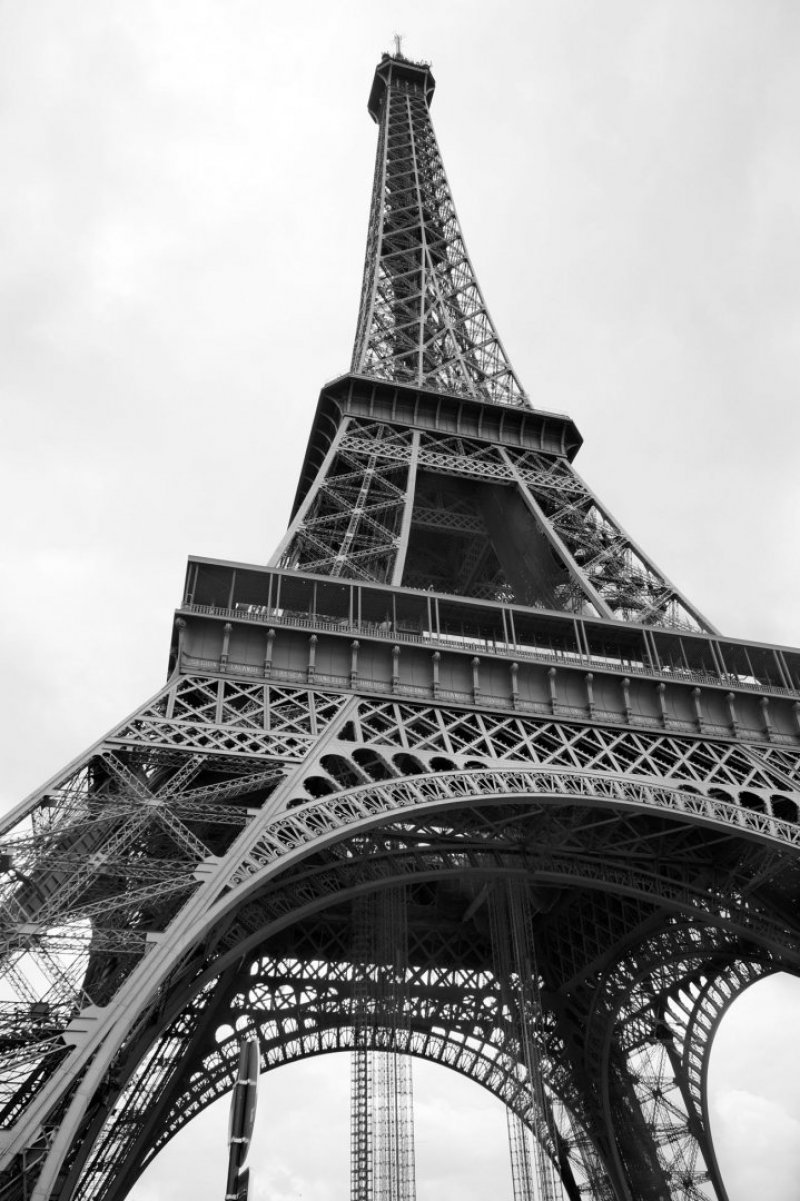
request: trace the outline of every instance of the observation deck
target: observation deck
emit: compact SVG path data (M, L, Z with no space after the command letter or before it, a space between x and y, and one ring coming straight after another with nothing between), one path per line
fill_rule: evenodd
M374 121L379 123L385 93L390 84L399 84L412 90L423 92L429 108L436 84L428 63L415 63L400 56L391 56L385 53L375 72L368 102L368 110Z

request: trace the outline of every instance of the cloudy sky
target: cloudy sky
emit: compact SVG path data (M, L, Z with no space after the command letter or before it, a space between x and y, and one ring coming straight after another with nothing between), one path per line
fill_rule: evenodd
M3 653L4 808L17 801L159 687L187 553L263 563L284 529L320 385L347 368L354 334L376 135L365 108L374 63L399 31L409 56L431 60L439 86L432 111L470 253L507 349L535 404L572 414L587 440L577 466L637 540L720 628L731 635L791 644L800 640L796 611L800 333L800 9L794 0L535 0L531 2L311 0L31 0L0 6L0 381L3 403L0 627ZM778 978L739 1000L721 1029L711 1068L715 1130L733 1201L796 1201L800 1151L800 992L795 981ZM264 1081L254 1198L344 1201L347 1195L346 1064L297 1065ZM473 1201L509 1193L502 1110L474 1087L422 1068L417 1078L419 1201ZM200 1201L222 1193L225 1113L210 1111L168 1149L136 1192L137 1201L166 1201L180 1186Z

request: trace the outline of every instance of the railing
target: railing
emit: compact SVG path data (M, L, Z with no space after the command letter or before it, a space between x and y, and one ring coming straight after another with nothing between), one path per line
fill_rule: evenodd
M524 643L468 637L432 631L417 632L386 622L354 622L346 618L333 619L259 607L226 607L190 603L184 605L182 611L234 621L270 626L285 626L317 632L327 632L355 637L369 637L389 642L458 650L473 654L498 655L559 666L568 666L620 675L653 678L760 693L800 697L800 692L777 683L723 672L702 671L682 666L660 665L595 655L557 648L539 647Z

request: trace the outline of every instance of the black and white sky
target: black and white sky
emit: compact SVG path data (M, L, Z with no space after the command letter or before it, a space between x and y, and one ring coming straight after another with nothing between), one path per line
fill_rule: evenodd
M319 387L348 367L355 327L377 132L365 110L374 64L399 32L409 57L430 60L438 83L432 114L472 259L506 348L535 405L572 414L586 440L576 465L631 534L719 628L730 635L787 644L800 642L797 466L800 425L800 9L794 0L494 0L339 0L297 0L33 0L0 6L0 380L3 407L0 626L2 645L3 809L10 807L160 687L187 553L263 563L284 530ZM795 980L776 977L737 1001L717 1036L710 1078L713 1129L734 1201L796 1201L800 1162L800 991ZM320 1059L264 1078L251 1197L343 1201L348 1197L347 1064ZM418 1201L472 1201L510 1195L503 1111L474 1086L423 1065L417 1073ZM135 1201L222 1195L226 1115L224 1103L187 1128L134 1190Z

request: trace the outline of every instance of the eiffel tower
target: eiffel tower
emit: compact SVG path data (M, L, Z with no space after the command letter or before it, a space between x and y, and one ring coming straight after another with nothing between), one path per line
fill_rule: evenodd
M256 1033L264 1071L321 1052L390 1050L441 1062L485 1086L509 1108L516 1194L548 1201L726 1201L708 1126L706 1076L712 1037L729 1004L753 982L775 971L799 972L800 652L722 637L630 538L571 466L582 440L570 418L532 407L496 333L468 257L430 119L433 74L398 51L378 64L368 104L380 135L352 370L321 389L287 535L267 567L191 557L175 625L167 684L6 818L2 833L3 907L0 1120L0 1201L116 1201L191 1117L234 1085L241 1036Z

